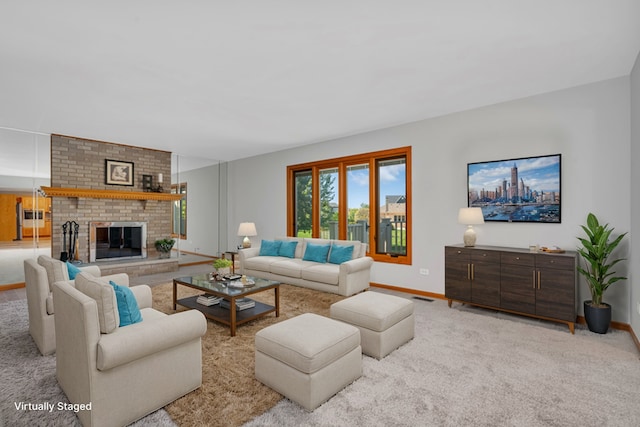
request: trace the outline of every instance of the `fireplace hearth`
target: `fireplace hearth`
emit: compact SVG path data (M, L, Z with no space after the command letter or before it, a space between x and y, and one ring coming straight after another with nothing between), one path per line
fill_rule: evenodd
M147 222L122 221L106 222L90 221L89 246L89 250L90 262L94 262L127 259L142 259L147 258Z

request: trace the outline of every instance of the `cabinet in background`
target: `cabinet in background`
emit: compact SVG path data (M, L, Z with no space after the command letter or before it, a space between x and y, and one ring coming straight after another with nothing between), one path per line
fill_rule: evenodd
M446 247L445 252L445 281L447 285L445 289L446 298L472 302L477 304L494 306L500 304L500 252L465 248Z
M526 249L485 246L468 247L460 246L445 246L445 294L450 307L453 300L527 316L565 323L573 334L577 315L576 306L576 253L570 251L561 254L531 253Z
M51 199L38 197L35 201L31 195L21 198L23 211L23 227L22 231L23 237L33 237L36 233L36 228L39 237L51 237Z

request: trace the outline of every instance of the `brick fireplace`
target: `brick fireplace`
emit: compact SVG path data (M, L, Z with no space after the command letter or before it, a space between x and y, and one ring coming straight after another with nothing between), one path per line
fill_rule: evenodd
M171 176L171 152L156 150L53 134L51 138L51 187L99 190L107 190L120 192L142 192L142 175L156 176L160 173L167 177ZM52 256L58 259L62 250L62 225L68 221L74 221L80 225L78 239L78 259L84 262L89 262L89 241L90 225L92 221L112 222L116 221L147 222L147 260L157 260L159 256L153 244L157 239L168 237L171 233L171 201L163 200L140 200L82 197L52 197ZM120 161L133 162L133 186L107 185L105 179L105 159ZM169 271L177 269L177 260L174 265L156 266ZM135 276L135 272L126 271Z

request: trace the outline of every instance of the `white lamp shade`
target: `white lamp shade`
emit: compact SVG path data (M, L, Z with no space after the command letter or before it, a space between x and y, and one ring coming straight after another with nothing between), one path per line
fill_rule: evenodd
M472 208L460 208L458 216L458 223L468 225L484 224L484 219L483 214L481 208L476 207Z
M246 237L249 236L255 236L257 235L257 231L254 223L250 222L243 222L245 223L240 223L237 235Z
M244 236L242 247L245 248L251 248L251 242L249 236L257 236L257 231L254 223L250 222L243 222L245 223L240 223L238 231L238 236Z

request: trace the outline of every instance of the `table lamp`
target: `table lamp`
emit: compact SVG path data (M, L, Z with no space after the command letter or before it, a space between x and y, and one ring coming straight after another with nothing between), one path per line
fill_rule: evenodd
M460 208L458 216L458 223L467 225L467 229L464 234L463 238L464 246L469 247L475 246L476 238L476 233L474 229L473 230L473 225L482 224L484 223L484 219L483 214L481 208L476 207L474 208Z
M237 234L239 236L244 236L242 247L247 248L251 247L251 242L249 238L251 236L256 236L257 234L256 228L254 223L250 222L244 222L239 224L239 228Z

